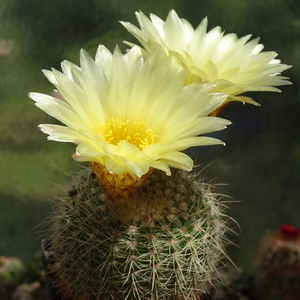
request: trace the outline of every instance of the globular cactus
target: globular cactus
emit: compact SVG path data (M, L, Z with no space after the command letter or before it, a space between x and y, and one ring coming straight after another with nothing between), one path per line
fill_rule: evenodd
M224 247L227 242L225 234L229 229L227 224L230 220L224 213L225 206L220 201L220 196L212 191L213 186L181 171L175 171L170 177L158 171L154 172L140 188L129 198L114 200L109 198L93 174L88 169L73 178L73 188L58 201L51 223L50 234L51 246L54 256L48 271L56 281L54 285L64 293L66 299L173 299L201 299L201 295L207 292L215 280L219 278L219 267L225 255Z
M258 266L255 278L255 287L257 292L257 296L259 299L286 300L300 300L300 233L298 229L289 224L285 224L281 226L280 231L273 234L263 241L260 249L258 261Z

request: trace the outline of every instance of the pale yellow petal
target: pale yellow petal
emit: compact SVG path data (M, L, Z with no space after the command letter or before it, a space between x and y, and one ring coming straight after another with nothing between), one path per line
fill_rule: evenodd
M192 85L184 87L187 71L178 60L166 55L165 51L158 46L145 60L139 47L134 47L123 55L117 46L112 55L105 47L99 46L95 61L82 49L80 56L80 68L66 61L62 64L63 73L56 70L46 71L45 74L58 90L55 94L58 98L37 93L29 94L40 108L67 126L46 124L40 126L41 130L47 134L50 140L66 142L71 142L77 145L74 159L81 161L89 161L94 166L106 168L108 174L120 175L126 173L135 180L144 177L154 168L164 171L167 175L171 174L170 167L190 170L193 165L192 159L182 152L190 147L195 146L222 143L218 140L199 135L223 129L230 123L226 120L206 117L213 109L225 101L227 95L210 93L212 85ZM175 13L170 20L171 24L177 21ZM182 27L181 35L188 26L186 22Z
M145 55L149 55L156 46L160 46L167 55L175 57L181 62L182 66L186 66L190 72L186 78L186 84L196 83L201 84L205 81L214 83L216 85L212 92L223 92L229 94L228 102L233 97L249 91L279 91L278 86L289 84L288 78L279 76L281 72L291 67L282 63L276 57L276 52L262 52L264 47L259 42L259 38L250 40L252 35L247 35L240 38L234 33L225 34L220 27L216 27L207 32L208 22L206 17L195 30L188 21L184 19L180 19L173 9L164 21L152 14L149 20L142 12L136 13L139 23L140 29L129 23L122 23L125 27L142 45L145 51ZM132 43L128 42L126 43L132 46Z

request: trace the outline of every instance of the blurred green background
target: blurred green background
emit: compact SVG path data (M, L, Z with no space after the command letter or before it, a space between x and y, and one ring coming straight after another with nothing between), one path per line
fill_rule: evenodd
M135 0L53 0L49 1L35 0L0 0L0 144L0 255L16 256L26 261L35 259L40 248L40 240L43 234L37 226L51 211L51 200L59 191L58 185L68 181L67 173L75 171L81 167L71 158L75 145L46 141L46 136L38 130L37 124L55 122L51 118L35 107L33 102L27 96L30 91L50 93L54 87L42 76L41 69L60 68L60 62L65 59L79 63L79 48L85 48L93 57L99 44L104 44L112 51L117 43L124 50L123 39L135 41L120 24L119 19L137 24L134 12L141 9L145 14L153 13L165 19L170 9L175 9L180 17L186 18L196 27L206 15L209 20L209 29L219 25L228 33L234 32L240 37L249 33L261 38L266 50L275 50L283 63L295 66L283 74L291 78L293 86L282 87L282 93L254 93L250 95L263 106L257 107L233 103L220 114L234 123L229 128L214 135L226 142L226 147L216 146L191 149L191 153L201 168L208 166L202 175L224 184L219 187L218 192L228 194L237 202L229 203L228 214L237 220L241 227L241 237L232 237L240 248L230 246L229 251L234 262L240 267L251 270L258 239L268 230L277 230L282 223L290 223L300 228L299 210L300 158L300 96L299 92L300 54L300 1L296 0L164 0L141 1Z

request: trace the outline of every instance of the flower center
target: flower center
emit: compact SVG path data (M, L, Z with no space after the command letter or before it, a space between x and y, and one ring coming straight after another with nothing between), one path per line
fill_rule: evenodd
M110 117L107 123L99 126L98 133L101 134L104 139L111 144L117 145L120 141L124 140L136 146L141 150L146 146L153 143L157 141L158 136L153 129L149 127L143 122L129 120L123 121L120 116L119 118Z

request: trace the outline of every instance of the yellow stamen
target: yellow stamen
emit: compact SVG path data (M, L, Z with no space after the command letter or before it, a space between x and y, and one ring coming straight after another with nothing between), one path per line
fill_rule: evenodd
M156 142L158 138L158 134L155 134L154 130L146 125L145 122L130 120L123 121L120 116L117 120L115 117L110 117L107 123L99 126L98 128L98 132L105 140L111 144L117 145L122 139L136 146L141 150L148 145Z

